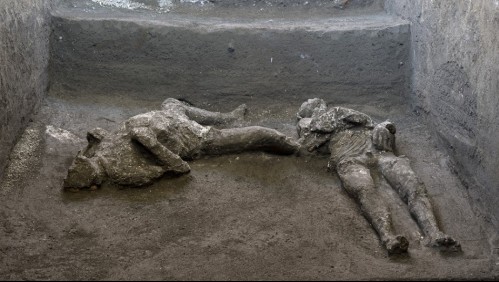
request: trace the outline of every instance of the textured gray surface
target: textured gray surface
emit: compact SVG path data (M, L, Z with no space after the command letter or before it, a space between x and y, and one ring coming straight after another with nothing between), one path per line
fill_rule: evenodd
M71 91L76 95L90 91L112 95L118 93L138 96L148 99L157 94L203 101L231 100L235 95L247 99L290 100L300 101L310 97L326 97L339 102L349 100L355 96L364 101L395 100L401 97L407 86L407 63L409 54L409 29L406 22L383 14L360 15L352 17L332 18L322 17L295 19L291 18L243 19L236 20L217 17L191 17L172 14L155 16L145 13L130 14L103 8L97 8L91 12L80 9L60 9L54 13L54 30L52 40L52 85L54 92Z
M434 146L432 136L419 118L409 115L405 106L391 103L381 105L352 103L343 105L369 114L377 122L389 118L398 125L397 140L399 153L408 156L414 169L427 186L440 226L463 244L463 252L446 254L424 245L420 230L393 189L380 179L380 193L385 197L394 216L394 228L409 238L409 254L402 256L388 256L359 208L342 188L336 174L327 171L327 158L312 158L252 153L197 160L190 163L192 171L183 177L163 180L142 189L127 189L106 185L96 191L70 193L61 191L63 179L76 153L84 144L85 131L96 126L111 130L130 116L157 108L159 101L152 103L128 97L109 97L88 93L85 98L68 96L59 98L49 95L36 119L41 126L30 128L15 153L37 146L29 151L41 153L15 158L22 163L12 166L21 169L21 173L13 173L12 185L0 188L0 258L0 279L7 280L397 280L453 279L463 280L497 279L499 258L492 255L485 230L488 224L475 215L462 186L449 167L446 156ZM262 103L256 100L249 104L248 123L276 128L290 136L295 136L295 116L300 104Z
M9 152L26 126L33 111L40 103L46 91L48 80L47 68L48 64L49 10L49 0L22 0L16 1L0 0L0 177L2 176Z
M384 0L290 0L284 1L280 0L66 0L64 5L75 7L95 7L95 3L104 6L139 11L147 10L162 13L178 12L182 13L186 12L191 13L225 13L229 11L238 15L247 14L261 13L266 14L279 11L287 13L291 10L298 10L302 12L313 11L316 13L324 10L329 14L335 14L350 10L382 10ZM245 8L239 12L232 9L237 8Z
M393 200L391 208L397 216L395 228L406 231L410 241L409 257L387 257L360 211L341 188L337 177L325 171L326 159L270 158L264 155L225 156L215 160L200 160L193 164L193 173L177 181L169 179L143 190L120 190L116 187L107 187L95 192L71 194L61 192L62 179L75 153L83 145L83 133L95 126L112 129L120 122L136 113L154 108L155 99L168 97L170 93L150 90L157 94L145 96L145 92L129 90L143 95L117 96L123 92L94 91L100 82L82 89L70 88L74 81L54 87L53 96L47 99L41 114L25 133L14 150L10 173L0 189L0 235L0 278L13 280L82 279L299 279L321 280L340 279L497 279L499 260L498 250L490 248L494 241L485 230L489 228L486 219L476 215L465 190L452 172L446 154L435 147L432 135L421 120L409 114L404 106L392 101L393 95L360 97L354 91L340 99L326 99L336 105L341 101L378 119L389 117L400 126L397 142L401 153L409 157L415 170L426 184L442 228L463 243L463 253L455 255L440 254L422 244L419 231L408 212L386 185L382 188L384 195ZM389 1L390 10L407 9L403 14L414 23L414 81L415 101L435 118L448 118L436 123L438 130L461 124L461 119L430 107L434 93L448 88L461 90L454 83L469 79L476 107L480 123L470 122L463 113L462 123L487 137L479 142L494 141L497 82L493 75L493 66L497 61L497 34L488 25L497 25L496 1ZM262 99L217 92L208 96L191 96L197 105L215 110L225 110L244 101L255 111L250 117L252 123L277 128L289 134L294 132L294 114L299 104L283 103L274 97L286 98L282 93L266 93ZM27 39L23 29L42 8L41 1L0 1L0 20L8 13L18 19L1 28L0 58L30 57L29 52L14 52L7 45L20 51L40 43ZM22 88L35 80L23 78L14 66L2 67L1 78L8 77L7 96L2 96L1 105L18 104L17 96L8 93L24 93ZM458 116L468 108L456 103L451 100L434 104L449 106ZM314 70L314 63L305 53L301 67ZM227 52L233 47L237 55L240 47L225 41L220 50ZM482 146L491 156L481 158L490 162L496 153L491 145ZM16 106L17 111L7 118L18 117L30 107ZM192 77L180 86L186 91L198 78ZM303 87L307 99L316 95L314 89ZM460 164L472 167L479 161L468 162L465 153ZM67 69L68 73L86 65L84 61ZM480 41L470 41L472 31L478 32ZM477 63L472 65L468 56L476 53ZM31 38L44 37L43 33L31 32ZM456 146L454 141L455 154L468 152ZM478 193L479 199L491 198L490 194ZM5 27L20 32L16 34L5 33ZM69 48L78 47L76 42L65 42ZM495 167L490 165L483 170L490 174ZM448 57L458 63L441 63ZM350 46L352 50L365 48L357 44ZM465 98L464 102L474 106L473 99ZM256 18L271 20L266 13ZM344 52L348 50L330 49L331 53ZM195 60L188 60L190 66L197 67ZM135 44L144 42L137 36ZM102 43L112 46L104 37ZM84 25L76 29L84 33ZM452 135L441 130L447 138Z
M458 174L468 184L470 193L486 210L490 219L497 224L499 215L499 174L497 170L499 166L499 122L499 1L493 0L464 1L386 0L387 10L411 21L413 52L412 102L419 110L427 113L433 129L439 136L442 143L455 161Z

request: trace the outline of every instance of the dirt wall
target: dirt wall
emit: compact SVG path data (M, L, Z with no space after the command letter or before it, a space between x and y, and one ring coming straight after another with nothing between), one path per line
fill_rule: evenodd
M446 0L440 1L417 0L387 0L385 9L390 12L412 21L412 61L413 65L412 88L413 104L416 110L427 114L435 132L455 161L457 172L468 186L470 192L486 210L490 219L496 223L499 216L499 175L497 171L499 164L499 145L497 141L499 137L499 32L499 0L457 1Z
M47 70L48 60L49 12L50 0L0 0L0 178L8 159L8 155L16 140L26 126L33 111L37 108L45 93L48 83L48 74Z
M226 101L264 99L271 103L281 100L292 100L301 101L310 97L325 97L338 103L355 99L373 103L382 100L396 100L407 90L407 69L404 64L408 59L409 49L409 27L406 21L392 22L393 18L383 15L351 19L347 21L318 19L314 22L307 20L293 22L284 20L222 23L211 19L190 19L183 17L166 16L153 22L148 20L131 18L126 14L123 18L99 17L83 12L63 12L53 18L54 31L51 40L51 86L54 92L78 95L87 93L124 94L137 96L143 99L151 99L155 96L183 98L193 101L214 101L221 103Z

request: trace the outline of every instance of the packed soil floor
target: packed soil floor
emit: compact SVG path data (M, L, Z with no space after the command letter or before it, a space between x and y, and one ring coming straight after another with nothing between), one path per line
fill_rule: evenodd
M40 110L14 149L0 189L0 279L7 280L356 280L398 279L405 280L437 279L456 280L499 279L499 250L493 248L497 234L488 224L486 215L480 213L453 171L447 156L437 148L435 140L422 119L405 107L374 103L342 104L371 115L378 122L388 118L397 124L398 152L411 158L413 168L427 186L441 229L461 242L462 252L442 252L427 246L419 228L410 215L406 206L382 178L378 179L380 192L386 199L393 214L395 230L409 238L409 253L402 255L388 255L381 245L377 236L354 201L344 191L336 174L326 169L327 158L306 156L280 156L263 153L248 153L199 159L190 162L192 172L179 178L165 178L146 188L125 188L107 184L95 191L70 192L62 190L62 182L76 153L86 145L85 136L88 130L97 126L110 130L116 129L120 122L136 114L160 108L161 99L143 100L132 96L62 95L52 93L46 98ZM196 106L212 110L226 111L242 102L247 103L249 111L246 121L238 126L259 125L275 128L295 138L295 114L300 104L292 102L288 104L263 102L249 99L242 101L234 100L229 103L192 101Z

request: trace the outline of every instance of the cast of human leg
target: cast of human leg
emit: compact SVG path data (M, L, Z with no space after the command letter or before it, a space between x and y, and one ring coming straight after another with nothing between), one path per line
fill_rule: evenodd
M424 183L420 180L412 169L409 161L407 157L398 157L390 152L385 152L379 155L378 163L381 172L390 185L397 191L399 195L408 206L410 212L417 222L426 236L430 239L429 242L432 246L443 247L459 246L459 243L451 237L442 232L438 226L437 221L434 214L432 205L428 196Z
M381 196L377 191L369 168L360 160L353 158L344 160L337 165L337 173L341 180L344 188L347 192L359 205L365 218L369 221L378 234L383 245L390 254L406 252L409 244L405 237L394 233L392 226L392 222L391 215L386 204Z

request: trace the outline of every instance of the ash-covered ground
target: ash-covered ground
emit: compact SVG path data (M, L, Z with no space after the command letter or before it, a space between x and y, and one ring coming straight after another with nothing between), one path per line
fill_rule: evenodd
M383 180L379 179L381 192L390 204L396 230L410 238L409 254L389 257L357 205L344 191L336 174L326 170L327 159L302 156L278 156L261 153L250 153L200 159L190 162L192 173L178 178L162 179L152 186L138 189L105 185L97 191L63 192L62 182L76 152L87 144L84 138L87 130L97 126L110 130L116 129L120 122L136 114L159 108L161 100L147 100L116 95L53 95L49 96L14 150L0 189L0 251L1 255L0 276L2 280L267 280L447 279L498 279L499 256L493 247L496 239L484 216L475 211L467 196L467 192L453 173L449 160L436 146L423 121L403 106L372 103L343 104L371 115L378 122L388 118L398 125L398 152L410 157L414 169L425 183L442 229L462 243L462 253L443 253L426 246L419 229L404 204ZM299 102L276 101L272 102L248 99L217 102L192 101L196 106L212 110L227 111L241 103L246 103L250 109L243 125L261 125L275 128L290 136L296 137L294 122Z

